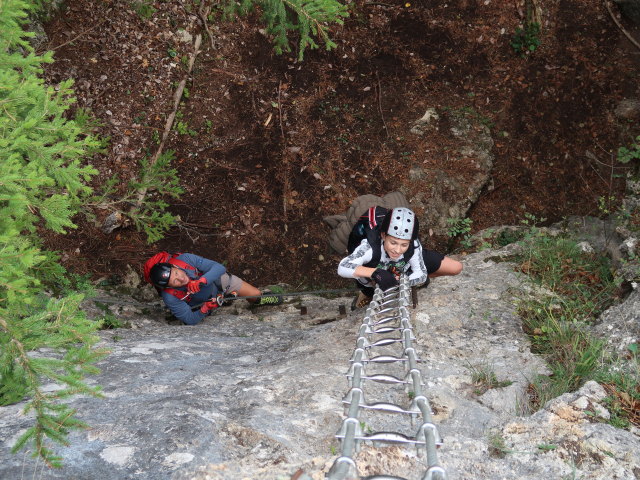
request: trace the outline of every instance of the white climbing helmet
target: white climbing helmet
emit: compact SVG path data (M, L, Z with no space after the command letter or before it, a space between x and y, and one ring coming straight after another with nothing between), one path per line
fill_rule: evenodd
M415 215L413 211L407 208L399 207L401 208L395 208L391 211L389 225L386 232L387 234L400 239L407 240L411 240L413 237L416 221Z

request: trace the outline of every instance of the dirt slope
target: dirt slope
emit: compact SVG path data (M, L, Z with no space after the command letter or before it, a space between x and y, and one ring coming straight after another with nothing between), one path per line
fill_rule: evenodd
M429 108L460 113L490 127L495 143L494 182L471 211L474 230L504 223L517 223L526 212L555 221L567 214L599 214L598 199L618 196L622 185L613 167L613 151L639 133L637 123L617 119L613 112L621 99L640 96L638 77L640 57L616 26L602 2L593 0L539 0L540 47L522 59L510 44L527 13L523 1L480 0L363 2L351 2L349 20L331 34L339 47L333 51L308 51L303 62L296 62L294 54L276 56L255 15L233 23L222 22L216 9L206 22L213 36L204 40L168 141L185 192L170 208L183 222L156 245L146 245L143 235L128 227L106 235L92 223L79 217L79 230L68 236L47 239L50 247L61 251L68 267L99 276L122 272L124 264L139 264L158 248L196 252L220 261L225 260L231 271L258 285L283 281L296 287L348 286L334 275L338 257L328 249L322 216L343 211L354 196L365 193L383 194L403 185L410 167L418 165L429 171L441 170L464 180L465 164L456 161L456 149L442 124L438 134L418 136L409 133L412 124ZM45 27L56 61L45 70L51 83L70 77L75 79L79 106L89 109L103 122L98 132L111 138L107 153L92 160L101 173L95 181L96 188L116 172L124 183L139 171L139 159L154 152L172 106L173 91L184 76L194 37L205 30L196 6L189 2L157 1L145 10L140 2L82 0L70 3ZM443 251L450 245L446 235L435 235L430 243ZM110 210L94 210L102 219Z

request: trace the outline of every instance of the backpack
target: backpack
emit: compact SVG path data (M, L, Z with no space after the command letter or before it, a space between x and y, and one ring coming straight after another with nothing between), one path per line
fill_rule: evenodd
M144 278L146 282L151 283L150 273L152 268L158 263L169 263L185 270L194 270L199 277L202 273L196 268L177 258L179 256L183 253L177 253L171 254L165 251L161 251L150 258L146 261L143 268ZM164 291L176 297L180 300L189 301L191 294L184 291L171 288L162 288L155 285L154 286L160 297L163 291Z
M363 266L377 268L381 255L381 251L380 247L382 242L380 227L385 217L389 210L380 206L373 206L360 216L358 220L352 229L349 236L347 248L349 255L355 250L365 238L372 248L372 259ZM402 257L409 260L413 255L414 249L414 241L412 240L408 249Z

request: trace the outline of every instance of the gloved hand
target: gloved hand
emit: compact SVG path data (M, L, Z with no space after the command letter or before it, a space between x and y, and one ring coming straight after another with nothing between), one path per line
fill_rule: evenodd
M198 279L189 281L187 285L187 292L193 294L199 292L202 284L206 284L207 282L206 278L205 277L201 277Z
M238 294L236 291L232 291L230 292L224 293L223 297L226 303L227 302L232 301L238 298Z
M202 305L200 309L200 313L207 314L211 311L219 307L220 305L216 298L209 300Z
M372 280L384 291L399 284L394 274L386 270L380 269L376 269L371 276Z
M399 280L400 278L401 273L399 269L395 266L392 266L387 270L395 276L396 280Z

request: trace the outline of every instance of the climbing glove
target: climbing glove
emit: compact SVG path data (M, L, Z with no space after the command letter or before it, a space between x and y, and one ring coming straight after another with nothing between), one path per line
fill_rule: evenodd
M376 269L371 276L372 280L376 282L380 289L384 291L388 289L398 285L398 282L394 274L386 270L380 269Z
M205 277L201 277L198 279L189 281L186 288L187 288L188 293L194 294L200 291L202 283L206 285L207 281Z
M217 299L216 298L212 298L203 304L200 309L200 312L204 314L208 314L213 310L219 307L220 305Z

